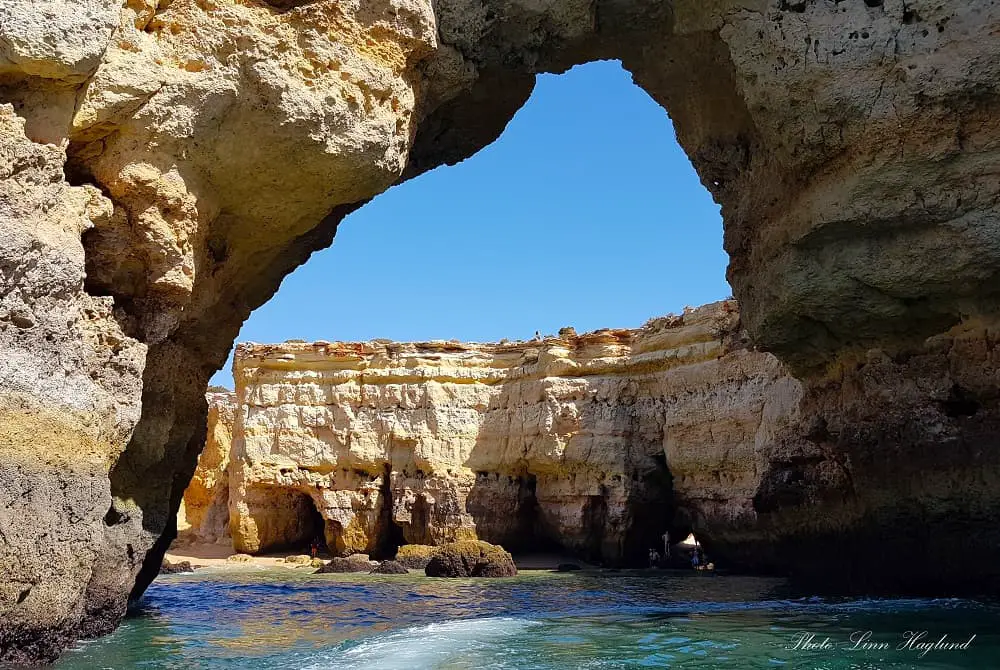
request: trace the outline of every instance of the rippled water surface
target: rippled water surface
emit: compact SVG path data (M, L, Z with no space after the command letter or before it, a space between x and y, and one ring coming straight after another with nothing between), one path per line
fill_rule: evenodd
M859 600L801 597L778 580L680 572L527 573L509 580L442 580L417 576L300 575L289 571L249 571L160 577L149 590L141 609L111 636L81 645L56 664L60 670L104 668L304 668L438 669L713 668L1000 668L1000 606L965 600ZM967 650L933 650L897 649L909 631L926 632L925 640L965 641L976 634ZM886 645L887 649L854 649L850 638L870 631L868 642ZM810 632L817 647L828 637L827 648L795 649L796 641Z

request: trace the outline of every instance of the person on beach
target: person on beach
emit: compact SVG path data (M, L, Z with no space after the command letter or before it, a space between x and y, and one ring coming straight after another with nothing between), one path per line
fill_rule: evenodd
M662 536L664 544L664 556L665 560L669 560L671 555L670 550L670 537L669 530L666 530Z
M314 538L311 544L311 556L314 560L317 558L319 547L319 543L318 539Z

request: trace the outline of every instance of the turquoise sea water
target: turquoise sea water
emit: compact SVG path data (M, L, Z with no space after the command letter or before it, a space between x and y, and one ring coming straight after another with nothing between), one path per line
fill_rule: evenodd
M346 668L422 670L628 668L786 668L847 669L1000 667L1000 604L956 599L826 599L795 594L782 580L681 572L526 573L511 579L475 580L430 579L422 576L308 575L275 570L164 576L152 585L140 609L111 636L78 645L55 666L60 670L108 668L261 668L319 670ZM966 650L936 650L898 649L909 632L925 632L924 640L965 641L976 635ZM868 633L867 643L886 645L886 649L856 649L850 639ZM794 648L803 635L813 634L814 649Z

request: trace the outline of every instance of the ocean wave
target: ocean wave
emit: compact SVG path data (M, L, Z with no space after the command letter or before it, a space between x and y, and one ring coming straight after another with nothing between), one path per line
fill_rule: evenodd
M527 629L540 623L533 620L510 617L483 617L474 619L456 620L411 627L374 636L358 642L350 642L320 653L317 658L297 666L305 670L333 670L364 667L386 670L411 670L434 667L492 648L505 639L520 635Z

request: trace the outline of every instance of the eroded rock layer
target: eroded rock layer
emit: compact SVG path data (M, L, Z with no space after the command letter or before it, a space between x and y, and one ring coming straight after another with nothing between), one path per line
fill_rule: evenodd
M695 531L720 567L793 575L821 587L887 592L992 592L1000 588L995 549L1000 539L987 522L1000 512L996 494L1000 476L997 329L980 322L969 322L894 356L874 349L803 385L774 356L748 348L734 302L722 302L651 322L639 330L615 330L496 345L445 342L240 344L234 366L238 389L228 474L218 474L219 460L206 451L201 461L217 471L197 476L186 497L203 500L201 480L231 481L228 497L233 547L253 552L303 546L320 535L334 554L367 553L390 556L400 544L434 544L477 538L526 551L559 547L608 564L641 564L664 530ZM218 538L219 521L212 521L203 537ZM959 555L942 538L962 542Z
M674 504L715 498L746 505L756 493L771 437L796 416L802 388L773 356L749 350L739 338L736 303L725 302L653 321L639 330L612 330L504 344L418 343L239 344L234 363L237 394L232 446L226 474L197 475L185 498L188 510L201 508L205 481L229 479L230 529L235 550L251 553L306 545L319 533L334 554L366 553L391 556L399 544L435 544L478 538L520 551L558 546L609 564L644 564L649 546L662 546L661 533L680 524ZM223 465L210 442L201 462Z
M19 362L3 378L8 491L23 508L3 507L3 581L15 586L0 591L0 658L17 662L51 656L73 636L109 631L124 613L129 593L137 597L155 575L175 529L177 510L204 441L207 379L222 365L240 325L312 251L329 244L342 217L395 182L470 155L496 138L530 93L534 75L601 58L618 58L645 90L671 113L679 140L724 213L731 280L748 333L813 385L876 346L902 371L927 337L995 319L1000 255L997 231L1000 51L1000 6L992 2L921 0L564 0L541 3L518 0L304 0L9 0L0 7L1 207L9 244L0 249L5 317L0 359ZM979 363L989 349L969 346L948 355L948 371ZM983 483L981 502L959 521L975 526L994 500ZM929 447L941 436L927 429L925 470L953 451ZM80 547L47 566L51 537ZM969 455L993 453L978 436L960 430ZM859 450L875 449L883 438L878 431L855 435ZM825 414L853 407L824 395ZM975 424L990 416L989 401L979 401ZM969 476L981 479L978 457L971 456ZM51 455L70 453L72 468Z

